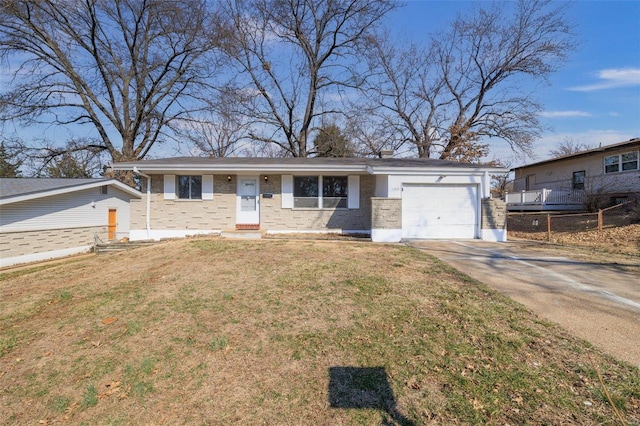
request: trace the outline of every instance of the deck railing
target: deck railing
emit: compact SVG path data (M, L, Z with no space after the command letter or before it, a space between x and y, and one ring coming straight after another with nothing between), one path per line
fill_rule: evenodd
M507 193L505 198L508 205L538 205L542 206L547 205L581 205L584 201L584 191L567 191L547 189L543 189L539 190L525 191L511 193Z

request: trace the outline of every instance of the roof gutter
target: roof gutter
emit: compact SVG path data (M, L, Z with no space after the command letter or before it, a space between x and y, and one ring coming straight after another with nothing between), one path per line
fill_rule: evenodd
M150 239L150 233L151 229L150 220L150 207L151 185L151 176L148 175L142 172L134 165L133 170L134 173L143 177L147 179L147 183L146 185L147 189L146 206L146 223L147 239Z
M153 164L151 165L145 165L145 170L160 173L193 172L226 174L231 173L249 173L253 172L272 173L281 173L285 174L298 172L302 173L339 172L343 172L366 173L366 167L362 165L343 166L339 165L327 165L319 167L315 165L293 165L289 166L277 165L248 165L240 164L211 166L198 164L189 164L157 165ZM132 163L120 163L112 166L113 170L132 170Z
M46 197L68 193L80 190L89 189L105 185L113 185L132 196L141 197L141 193L135 189L128 186L114 179L96 179L96 181L91 183L78 185L72 185L60 188L50 189L21 194L0 198L0 205L4 205Z

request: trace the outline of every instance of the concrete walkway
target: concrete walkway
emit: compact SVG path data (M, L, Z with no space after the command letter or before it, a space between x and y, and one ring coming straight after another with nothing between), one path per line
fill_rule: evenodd
M424 250L466 274L523 304L541 317L554 322L619 359L640 367L640 265L631 262L621 263L593 262L572 258L570 251L538 250L526 242L493 243L475 240L462 241L420 241L408 242L411 246Z

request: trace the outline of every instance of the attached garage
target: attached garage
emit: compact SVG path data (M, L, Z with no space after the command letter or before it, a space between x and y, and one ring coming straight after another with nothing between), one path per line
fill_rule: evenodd
M442 238L471 239L478 237L479 206L478 184L449 184L445 185L425 184L405 184L402 188L402 238Z

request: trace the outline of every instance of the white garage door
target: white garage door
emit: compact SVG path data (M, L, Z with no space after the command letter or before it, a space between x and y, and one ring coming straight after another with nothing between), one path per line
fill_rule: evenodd
M477 238L478 210L478 190L477 185L414 185L404 184L402 194L402 238Z

